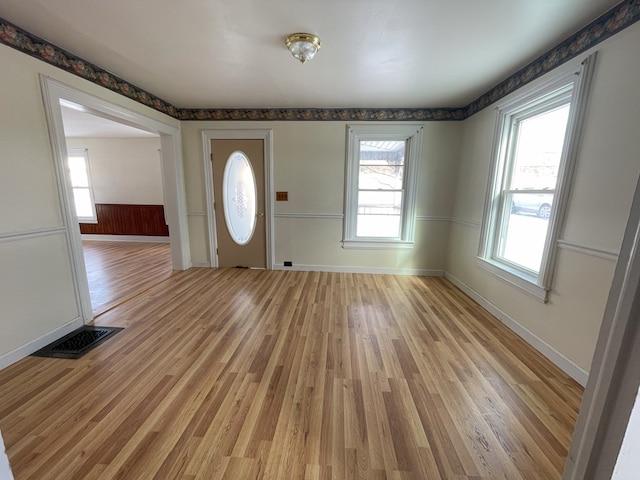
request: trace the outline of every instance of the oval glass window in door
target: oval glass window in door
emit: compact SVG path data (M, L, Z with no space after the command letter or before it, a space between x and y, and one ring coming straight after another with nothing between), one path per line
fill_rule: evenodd
M239 245L245 245L251 240L256 226L257 196L255 177L250 161L242 151L235 151L228 158L224 169L222 195L225 220L227 228L232 239Z

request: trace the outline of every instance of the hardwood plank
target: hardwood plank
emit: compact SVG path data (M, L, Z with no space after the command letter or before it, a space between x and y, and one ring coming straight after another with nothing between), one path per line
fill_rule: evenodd
M94 316L97 316L143 291L159 283L169 277L172 273L172 262L169 244L145 242L113 242L85 240L82 245Z
M123 331L79 360L27 358L0 372L0 425L16 479L166 478L205 479L358 478L381 479L552 479L561 477L583 389L443 278L233 269L191 269L168 277L101 315L99 324L126 327Z

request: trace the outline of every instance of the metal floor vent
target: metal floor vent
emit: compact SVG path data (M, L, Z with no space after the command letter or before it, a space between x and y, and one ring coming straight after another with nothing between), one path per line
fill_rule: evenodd
M84 326L55 341L43 348L33 353L32 356L75 359L79 358L92 349L106 340L112 335L123 329L116 327L106 327Z

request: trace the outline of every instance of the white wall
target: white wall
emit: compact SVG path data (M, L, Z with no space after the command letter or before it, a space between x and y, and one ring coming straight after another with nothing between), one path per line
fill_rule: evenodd
M453 215L459 221L452 225L446 270L452 278L495 308L531 341L543 346L543 350L584 382L589 369L615 265L640 168L640 137L639 133L640 103L638 88L640 81L640 24L636 24L599 45L597 62L565 225L561 234L565 247L559 250L553 286L548 303L544 304L479 268L475 263L489 170L495 115L494 109L490 107L467 119L463 124L462 150Z
M346 250L342 248L343 205L347 122L183 122L182 128L188 212L192 257L194 263L208 263L206 209L201 130L222 129L273 129L274 147L274 191L288 191L289 202L275 202L275 263L281 265L285 259L302 268L333 268L357 271L362 270L392 272L442 272L445 265L451 211L456 178L461 124L456 122L425 122L424 127L424 142L417 201L416 247L410 250ZM315 214L328 214L339 218L316 218ZM297 218L283 216L295 214Z
M81 323L78 301L73 281L73 267L69 254L67 237L59 200L54 164L40 86L39 74L44 74L101 98L178 128L179 122L169 117L8 47L0 44L0 144L2 148L0 155L0 279L0 368L14 361L53 340L63 331Z
M93 186L95 203L116 204L163 205L164 201L160 153L160 137L152 138L67 138L67 148L76 148L87 149Z

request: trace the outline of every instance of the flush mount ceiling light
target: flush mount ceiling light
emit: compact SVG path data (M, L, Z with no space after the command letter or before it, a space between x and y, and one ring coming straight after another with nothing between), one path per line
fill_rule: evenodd
M309 60L311 60L320 48L321 48L322 44L318 36L307 33L294 33L287 37L285 44L295 58L299 60L303 64Z

